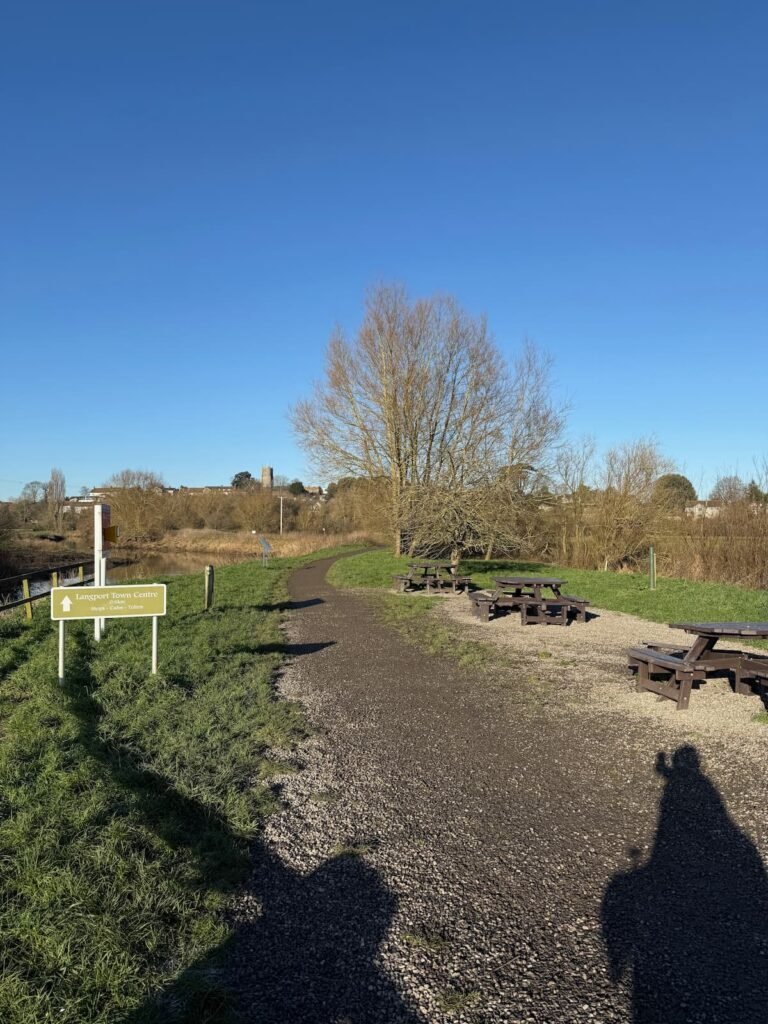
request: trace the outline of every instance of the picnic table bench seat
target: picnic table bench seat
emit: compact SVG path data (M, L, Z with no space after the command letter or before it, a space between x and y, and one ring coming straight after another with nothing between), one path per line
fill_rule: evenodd
M636 690L653 692L661 696L675 700L678 711L688 709L693 681L703 681L706 677L706 670L685 662L681 656L651 647L637 647L626 650L630 671L636 672ZM661 675L665 679L659 680L652 679L654 675Z
M706 672L721 670L732 673L735 693L743 695L750 695L754 692L752 685L743 681L750 678L758 685L768 685L768 656L763 657L736 649L717 648L698 660L687 659L687 663ZM663 644L654 642L646 642L645 647L685 659L689 651L682 645Z
M480 591L470 592L467 594L472 605L472 609L476 616L483 621L490 621L496 605L496 601L493 594L488 591Z
M563 602L567 602L569 606L569 610L574 612L576 618L580 621L587 622L587 608L591 605L591 601L581 597L569 595L561 595L560 598Z
M566 595L560 595L553 598L542 598L537 600L532 598L522 599L520 608L522 626L530 623L567 625L573 612L576 619L583 622L587 622L587 607L592 603L588 600L580 597Z
M520 603L521 623L524 626L531 624L556 625L566 625L568 621L569 606L560 597L555 598L531 598L525 599Z
M411 577L403 574L393 575L393 584L395 589L402 593L409 589L411 582Z
M426 584L426 589L428 593L440 593L449 588L453 593L457 593L462 589L467 590L471 582L471 577L467 576L459 576L453 575L446 579L427 579Z

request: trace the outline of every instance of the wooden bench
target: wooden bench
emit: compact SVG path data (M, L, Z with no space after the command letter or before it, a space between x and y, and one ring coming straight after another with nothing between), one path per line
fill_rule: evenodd
M450 589L453 593L457 593L462 589L467 590L471 581L471 577L456 576L452 576L448 578L438 579L428 578L426 582L426 588L428 593L440 593Z
M739 695L752 695L754 691L752 685L743 680L754 679L757 685L764 685L759 682L761 676L768 677L768 660L744 651L718 648L696 662L688 662L694 668L711 673L719 670L728 672L733 676L734 690ZM688 649L681 645L674 645L651 642L644 642L645 646L653 650L670 654L682 658L688 653Z
M588 600L577 596L561 595L560 600L568 603L569 609L569 615L572 611L577 621L587 622L587 607L592 603Z
M467 594L472 605L472 609L475 615L483 621L490 621L496 606L494 595L487 591L478 591Z
M520 604L521 624L525 626L530 624L557 625L566 625L568 618L568 607L560 598L536 598L532 596L523 595L516 599Z
M741 667L741 676L753 679L758 687L763 687L768 686L768 659L757 655L745 654Z
M410 586L412 582L411 577L404 575L393 575L393 583L394 589L401 593L403 593L410 589Z
M521 619L522 625L535 624L548 624L567 625L573 612L575 619L586 622L587 608L591 602L579 597L561 595L554 598L543 598L539 599L524 596L517 599L520 603Z
M686 663L680 656L650 647L640 647L627 649L630 671L636 672L636 690L640 692L646 690L675 701L678 712L687 709L689 704L693 681L701 681L707 677L704 669ZM653 680L652 675L664 675L664 680Z

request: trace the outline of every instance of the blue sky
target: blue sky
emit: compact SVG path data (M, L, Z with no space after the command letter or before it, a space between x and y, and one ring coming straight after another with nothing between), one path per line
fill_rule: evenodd
M153 469L173 484L217 483L268 462L283 474L312 482L290 433L285 411L321 373L328 335L336 323L354 331L366 288L378 281L403 281L414 294L448 291L473 313L486 312L499 345L511 358L526 335L554 355L557 390L571 402L570 431L594 434L602 446L650 433L697 485L706 489L721 471L752 472L754 458L767 454L765 409L768 312L768 5L760 0L461 2L257 2L253 0L26 1L6 8L0 46L0 335L4 417L0 453L0 497L60 465L72 493L125 467Z

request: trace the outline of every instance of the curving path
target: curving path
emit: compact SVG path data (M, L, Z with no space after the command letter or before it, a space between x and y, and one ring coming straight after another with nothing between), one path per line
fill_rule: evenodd
M559 706L537 697L523 672L470 673L451 661L425 655L379 621L365 599L326 584L327 560L302 569L291 579L292 610L287 635L292 659L281 683L285 695L301 699L317 732L306 745L304 771L283 781L288 810L270 823L265 849L257 852L252 887L240 901L236 964L243 1018L261 1024L446 1024L450 1021L672 1024L765 1024L768 995L768 882L755 842L765 843L765 781L749 766L749 781L725 748L685 743L642 721L617 729L617 718L593 717L587 705Z

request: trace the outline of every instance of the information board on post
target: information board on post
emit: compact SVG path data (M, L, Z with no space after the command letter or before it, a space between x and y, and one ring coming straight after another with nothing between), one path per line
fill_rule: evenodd
M125 585L97 586L84 588L76 587L56 587L51 590L51 618L59 623L59 683L63 685L64 679L65 622L72 620L92 619L97 625L107 618L152 618L152 644L151 667L152 674L157 674L158 646L158 618L166 615L166 584L130 584Z
M51 592L51 618L55 621L96 618L141 617L165 616L166 612L166 584L123 585L97 586L85 588L63 587L53 588Z

